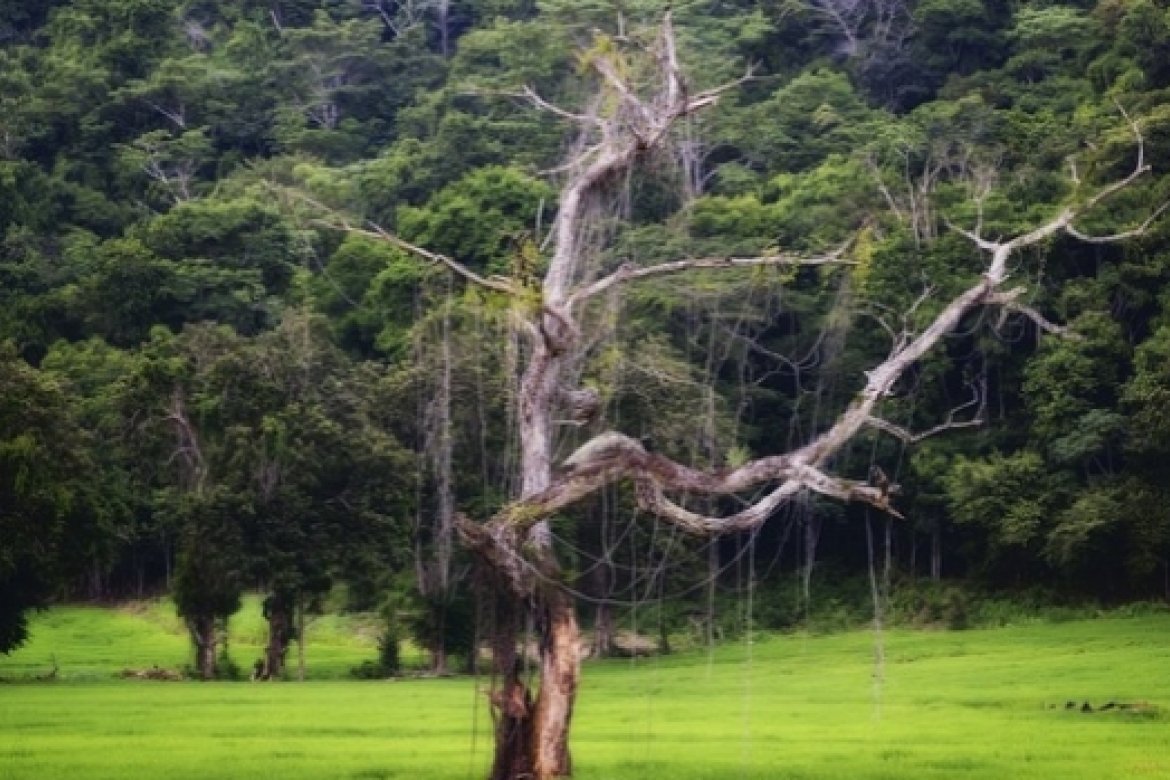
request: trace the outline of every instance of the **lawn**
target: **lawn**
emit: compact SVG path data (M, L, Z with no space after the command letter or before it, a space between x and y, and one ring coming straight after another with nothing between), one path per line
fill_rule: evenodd
M858 780L917 778L1170 778L1170 616L1163 614L954 632L896 631L885 633L883 679L875 680L875 637L865 631L828 636L780 635L661 658L587 664L573 733L578 778L792 778ZM186 654L183 639L148 612L73 610L49 612L37 618L33 643L0 663L0 675L11 679L48 667L47 654L56 654L63 681L0 685L0 778L50 780L57 778L477 778L489 759L490 723L479 692L487 679L403 680L389 682L219 683L115 681L110 670L122 665L178 665ZM373 653L364 637L342 641L341 625L320 630L336 641L316 652L309 644L309 667L327 677ZM1081 713L1083 702L1138 704L1135 710Z

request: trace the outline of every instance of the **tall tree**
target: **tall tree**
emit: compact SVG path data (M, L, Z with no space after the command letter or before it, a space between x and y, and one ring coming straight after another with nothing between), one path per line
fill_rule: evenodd
M5 541L0 548L0 653L7 653L20 646L27 637L27 611L45 606L86 563L87 542L96 538L93 527L122 512L117 495L104 496L101 487L102 468L95 462L91 442L78 425L76 403L54 377L37 371L18 356L10 343L0 342L0 533Z
M884 476L852 479L829 472L851 444L866 432L876 430L910 442L957 425L949 420L920 435L887 420L878 411L900 382L970 314L986 306L1025 316L1044 331L1061 330L1020 300L1023 287L1009 288L1010 260L1021 251L1063 234L1104 244L1141 233L1151 221L1119 234L1092 238L1077 228L1077 219L1148 172L1139 132L1137 163L1128 175L1095 191L1079 190L1042 224L996 242L983 237L979 228L954 232L987 259L980 273L916 320L908 311L902 332L892 331L888 355L870 366L851 402L803 443L786 451L712 471L685 466L614 430L595 435L558 463L557 453L564 421L589 422L597 410L597 391L576 385L594 305L602 296L647 279L711 269L729 272L771 266L802 267L828 266L846 262L846 249L817 256L772 253L750 257L692 257L645 266L605 263L596 239L605 234L596 219L609 212L620 185L670 143L677 122L715 103L726 88L691 90L681 71L669 12L644 58L631 57L615 40L601 36L583 58L597 76L600 92L586 114L574 115L529 92L534 104L577 121L580 137L566 163L546 266L537 286L520 277L483 276L455 259L409 243L383 230L355 228L334 212L329 218L337 227L379 236L508 299L526 349L518 392L516 422L520 454L517 497L483 523L461 518L458 527L467 545L481 558L496 590L493 656L501 684L491 697L498 714L493 778L558 777L571 774L568 737L579 676L579 631L572 598L561 586L562 573L551 524L559 514L608 484L631 482L640 508L663 522L695 535L714 536L758 528L780 508L811 492L846 502L862 502L896 515L892 502L896 489ZM529 620L539 635L539 690L533 696L522 679L516 653L517 640ZM739 496L755 487L764 490L731 515L710 516L668 496Z

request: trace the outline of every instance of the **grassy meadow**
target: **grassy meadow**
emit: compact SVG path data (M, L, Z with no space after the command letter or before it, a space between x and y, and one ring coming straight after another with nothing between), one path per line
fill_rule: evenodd
M575 770L578 778L783 778L861 780L916 778L1170 778L1170 616L1165 613L963 631L889 631L880 639L885 660L877 680L874 634L778 635L665 657L587 663L574 728ZM185 640L164 604L119 610L61 608L37 616L31 643L0 662L0 752L0 779L106 778L478 778L490 755L490 721L481 692L487 678L358 682L340 679L347 668L375 654L372 634L342 618L321 619L309 634L310 683L207 683L116 680L113 675L123 667L180 666L187 656ZM246 611L231 650L243 667L258 653L259 626ZM1134 710L1086 714L1063 706L1068 701L1143 703ZM61 668L56 682L21 682L48 669L53 654Z

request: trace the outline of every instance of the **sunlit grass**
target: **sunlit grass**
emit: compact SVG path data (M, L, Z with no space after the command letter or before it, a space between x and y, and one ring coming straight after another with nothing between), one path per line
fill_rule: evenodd
M587 664L573 733L576 776L583 778L832 778L869 780L907 778L1170 778L1170 616L1156 615L958 632L887 632L882 680L875 682L875 639L864 631L832 636L774 636L671 657ZM26 669L45 669L46 659L24 660L27 652L55 652L65 676L74 666L91 669L90 681L0 685L0 778L92 778L471 778L481 776L490 752L490 722L477 681L467 679L263 684L116 681L97 672L120 665L182 664L187 641L139 613L70 611L40 615L31 647L0 663L0 675L13 679ZM1066 701L1110 702L1148 702L1148 711L1085 714L1064 708ZM336 665L373 656L364 639L342 643L343 632L334 625Z
M7 658L0 656L0 677L25 678L49 672L55 658L62 681L90 681L107 679L124 669L144 669L155 665L178 671L191 663L191 645L183 623L169 599L130 602L117 607L71 606L54 608L35 617L30 642ZM354 666L377 656L377 643L381 627L373 615L310 615L307 621L305 657L308 677L319 680L345 678ZM266 639L266 624L261 613L261 597L254 595L245 596L241 610L230 619L228 654L246 677L253 661L261 656ZM407 644L402 649L403 660L408 666L422 664L422 652ZM298 658L295 642L288 651L289 669L295 674Z

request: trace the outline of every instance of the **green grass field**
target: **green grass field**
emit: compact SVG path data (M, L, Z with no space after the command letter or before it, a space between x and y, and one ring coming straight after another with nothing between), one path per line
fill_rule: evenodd
M661 658L586 664L574 732L574 754L578 778L792 778L856 780L942 778L1170 778L1170 614L953 632L891 631L884 635L884 682L875 686L874 635L858 632L829 636L783 635ZM113 680L122 666L180 665L186 657L185 640L162 605L134 610L58 609L37 617L31 644L0 662L0 676L13 680L46 670L54 653L64 679L51 683L16 682L0 685L0 778L50 780L57 778L476 778L482 776L490 749L490 722L478 688L489 681L462 679L361 682L321 679L305 683L175 683ZM373 640L355 626L334 621L320 623L308 652L310 672L319 678L338 677L347 667L373 656ZM1137 711L1087 714L1063 709L1066 701L1148 703ZM241 663L253 656L249 641L232 644ZM250 636L246 615L238 634Z

